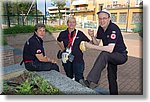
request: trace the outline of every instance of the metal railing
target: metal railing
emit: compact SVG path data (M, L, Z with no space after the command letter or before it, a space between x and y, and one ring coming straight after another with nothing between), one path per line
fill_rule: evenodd
M45 20L44 15L2 15L2 20L3 18L2 23L3 25L7 25L9 27L16 25L34 25L38 22L35 21L37 21L41 23L46 23L44 22ZM9 21L8 19L9 16Z

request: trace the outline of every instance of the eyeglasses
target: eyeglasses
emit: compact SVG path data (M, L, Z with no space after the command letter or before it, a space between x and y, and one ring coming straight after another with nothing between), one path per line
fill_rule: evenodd
M99 18L99 20L107 20L109 18L107 17L108 18L104 17L103 18Z

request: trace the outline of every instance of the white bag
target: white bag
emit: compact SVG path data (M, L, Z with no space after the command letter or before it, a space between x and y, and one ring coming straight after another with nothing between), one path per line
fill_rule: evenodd
M61 59L63 63L67 63L67 61L69 58L69 53L65 52L62 53L62 58Z

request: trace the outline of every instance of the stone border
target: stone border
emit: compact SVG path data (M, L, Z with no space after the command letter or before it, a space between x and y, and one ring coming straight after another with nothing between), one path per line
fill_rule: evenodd
M99 94L95 91L87 87L82 86L82 85L75 81L60 73L55 71L56 70L50 70L52 71L37 72L38 76L39 75L46 80L52 85L57 88L61 91L66 95L97 95Z

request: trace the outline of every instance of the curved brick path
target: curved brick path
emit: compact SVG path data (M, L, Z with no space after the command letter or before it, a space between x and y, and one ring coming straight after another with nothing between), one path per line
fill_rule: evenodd
M129 51L129 57L128 61L124 65L120 65L118 69L118 78L119 94L143 94L143 83L142 78L143 73L142 58L142 40L137 34L125 33L124 32L124 36L125 42ZM51 58L57 60L57 62L60 67L60 69L61 73L65 74L65 73L62 67L60 60L59 61L56 57L57 52L59 49L59 48L55 39L58 35L59 31L58 33L54 33L51 35L47 34L44 40L45 41L44 44L46 51L46 55ZM91 69L93 64L96 59L97 55L101 52L89 49L85 52L84 51L85 67L86 65L84 75L86 77L88 73ZM14 43L10 42L8 43L13 47L18 48L22 51L23 45L26 40L30 35L22 35L25 37L20 37L17 41L16 39L12 42ZM107 70L105 69L102 74L102 76L100 82L100 87L108 89L107 74ZM17 64L20 60L22 55L17 56L16 54L15 59L20 59L15 61ZM87 29L82 29L83 32L87 33ZM11 41L11 39L15 39L14 38L7 38ZM13 44L16 43L15 45Z
M138 34L127 33L123 33L124 39L128 49L129 53L128 55L129 55L128 61L124 64L119 66L118 71L118 80L119 94L143 94L143 75L142 77L143 73L142 56L142 38L138 36ZM84 53L84 57L86 66L84 74L85 78L91 69L93 64L96 59L97 57L97 55L101 52L89 49L85 52ZM108 89L107 72L107 70L105 69L102 74L101 80L99 82L101 87ZM58 46L54 44L57 42L51 42L49 46L54 49L58 49ZM58 33L53 33L53 37L56 39L58 35ZM87 33L87 30L85 29L81 29L83 32ZM55 52L55 54L51 52L51 54L48 50L49 55L57 54ZM64 73L64 71L62 67L61 68L62 73ZM61 67L61 64L59 60L58 62ZM48 44L47 45L48 47Z

